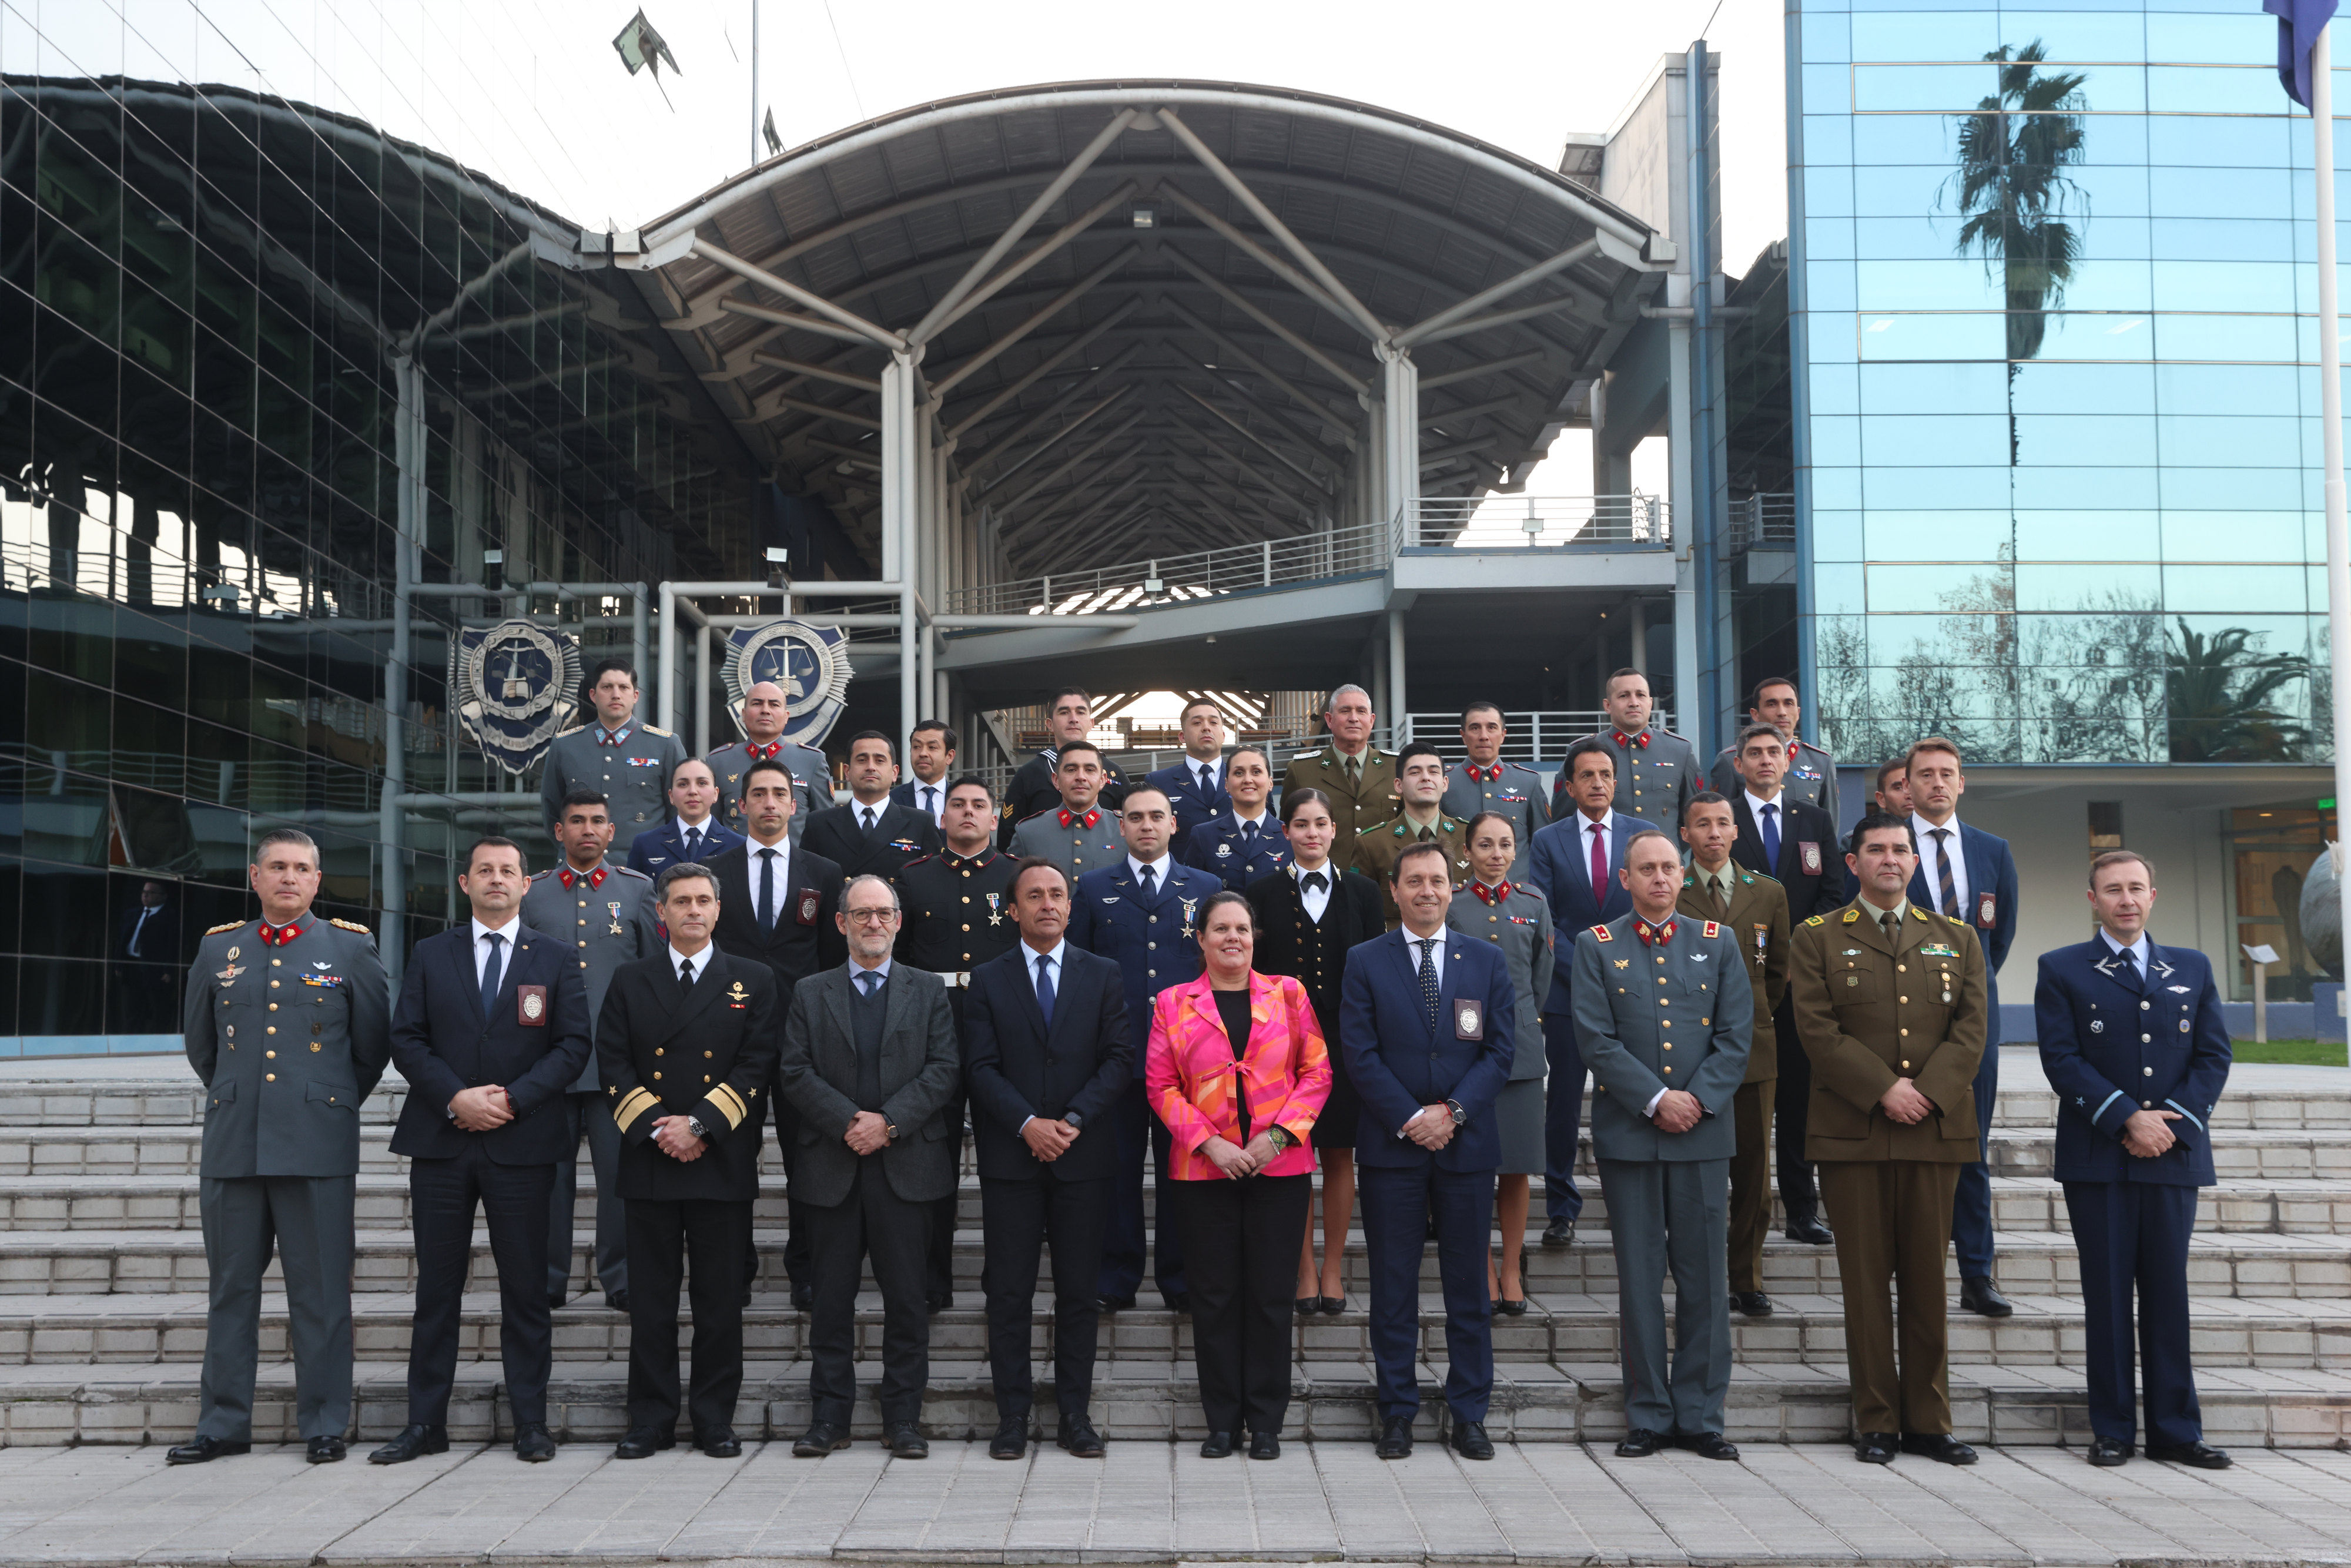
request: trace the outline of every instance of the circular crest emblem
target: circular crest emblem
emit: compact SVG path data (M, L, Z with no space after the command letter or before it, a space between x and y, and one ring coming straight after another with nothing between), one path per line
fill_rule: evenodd
M458 718L486 757L511 774L520 774L538 760L561 727L582 680L582 664L578 639L517 617L487 628L463 630L451 644L450 685Z
M782 738L811 747L820 747L842 713L852 672L846 652L847 635L841 628L813 625L795 619L781 619L756 626L737 628L729 635L724 673L729 710L740 733L747 735L741 715L749 688L767 681L783 689L789 714Z
M1465 1034L1473 1033L1479 1026L1479 1015L1476 1007L1463 1007L1458 1010L1457 1020L1458 1030Z

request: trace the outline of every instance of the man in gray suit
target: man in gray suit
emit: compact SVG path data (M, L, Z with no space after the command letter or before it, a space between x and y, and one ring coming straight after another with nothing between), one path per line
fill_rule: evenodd
M195 1464L249 1450L263 1276L275 1247L282 1266L296 1376L297 1424L313 1464L343 1459L351 1416L353 1343L350 1301L360 1104L381 1079L390 1058L390 996L387 977L366 927L311 913L321 878L318 849L308 834L287 828L264 836L248 872L264 915L215 926L202 939L182 1009L186 1055L207 1092L200 1169L200 1207L209 1278L209 1312L196 1435L167 1454L170 1464Z
M640 695L635 670L624 658L606 658L590 671L588 696L594 714L590 723L560 732L550 743L542 770L541 795L544 816L551 831L559 818L563 801L574 789L590 789L606 796L616 830L632 843L636 835L661 824L668 816L666 793L676 766L687 758L683 743L672 731L639 723L635 716Z
M1485 811L1500 815L1511 823L1517 854L1509 871L1510 881L1523 884L1529 872L1529 855L1534 833L1551 821L1540 772L1518 764L1501 761L1499 754L1506 732L1502 712L1495 703L1480 701L1470 704L1463 712L1459 731L1469 759L1449 769L1439 809L1444 815L1466 822Z
M1735 1144L1734 1098L1744 1076L1752 1024L1752 1000L1736 934L1716 922L1675 915L1686 874L1675 842L1653 828L1635 833L1625 846L1618 873L1635 905L1632 913L1577 935L1573 999L1583 1057L1594 1077L1591 1136L1609 1212L1617 1270L1628 1434L1616 1448L1619 1458L1646 1457L1669 1442L1709 1458L1736 1460L1739 1450L1723 1437L1724 1411L1731 1367L1726 1258L1729 1168ZM1675 1346L1668 1380L1662 1281L1669 1266L1677 1289Z
M931 1206L955 1189L958 1170L944 1113L957 1086L960 1048L946 986L935 974L892 962L902 915L896 891L878 876L862 875L845 888L836 918L849 943L850 963L800 980L792 992L778 1070L777 1089L799 1113L793 1191L810 1221L815 1284L810 1334L811 1426L794 1447L795 1457L816 1458L846 1446L856 1392L854 1309L862 1265L869 1261L883 1298L884 1323L880 1395L885 1446L900 1459L928 1456L917 1420L927 1375L926 1260Z
M533 877L520 904L523 923L573 947L585 989L591 1040L611 976L622 966L664 950L659 912L652 878L606 859L615 831L605 798L597 791L579 789L567 795L554 833L565 857L560 864ZM550 1207L549 1279L550 1308L560 1308L568 1293L572 1252L579 1144L584 1133L597 1185L593 1272L611 1310L627 1312L626 1207L618 1192L621 1135L592 1048L585 1066L569 1088L562 1113L571 1124L565 1159L559 1161Z

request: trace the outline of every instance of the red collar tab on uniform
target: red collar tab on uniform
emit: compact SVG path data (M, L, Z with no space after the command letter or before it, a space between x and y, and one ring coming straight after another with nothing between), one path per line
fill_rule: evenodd
M1800 742L1792 739L1789 743L1787 750L1788 760L1792 764L1796 760L1800 748Z
M1614 738L1620 748L1629 747L1646 749L1649 743L1651 734L1646 729L1637 735L1629 735L1620 729L1615 731Z
M1512 884L1506 879L1491 888L1479 881L1473 879L1470 885L1473 892L1483 903L1490 906L1499 904L1508 900L1512 891Z
M617 730L607 730L600 725L597 730L597 742L600 746L616 747L622 746L634 727L626 724Z
M257 934L266 946L276 946L288 945L302 934L303 925L299 918L283 926L274 926L265 920L260 922Z
M1645 921L1636 919L1635 930L1645 946L1661 944L1671 940L1677 929L1677 922L1669 920L1660 926L1654 926Z
M1499 761L1483 768L1473 762L1467 764L1468 778L1473 781L1498 782L1503 768Z
M775 741L763 745L746 742L746 749L753 760L772 760L780 754L781 741Z
M601 863L592 873L580 873L567 865L559 869L559 884L566 890L572 888L576 882L585 880L590 890L600 889L609 872L609 868Z
M1081 817L1065 807L1058 811L1059 825L1065 829L1080 824L1090 830L1097 826L1101 820L1101 811L1096 809L1089 809Z

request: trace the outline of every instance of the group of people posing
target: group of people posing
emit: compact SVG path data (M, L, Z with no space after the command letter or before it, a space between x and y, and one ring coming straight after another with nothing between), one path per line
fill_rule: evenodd
M1326 702L1329 744L1284 768L1259 747L1231 748L1213 702L1186 706L1184 760L1130 781L1090 741L1091 697L1071 687L1050 703L1055 745L1018 770L1003 810L938 721L915 727L905 779L889 736L851 737L841 805L820 755L782 740L783 694L754 687L743 741L700 759L634 717L635 674L611 661L591 677L597 721L558 737L543 790L562 862L532 877L512 841L484 837L464 857L468 923L416 944L395 1004L365 931L316 917L317 850L298 831L266 836L252 871L264 915L207 934L186 992L187 1051L207 1088L203 1203L213 1294L202 1417L172 1462L203 1462L249 1445L261 1269L283 1257L302 1428L314 1461L342 1458L350 1414L350 1236L360 1105L390 1063L408 1083L392 1147L408 1159L416 1257L407 1427L370 1457L390 1464L444 1450L477 1212L496 1261L506 1393L522 1458L556 1453L546 1414L553 1312L569 1299L577 1153L584 1136L596 1176L595 1282L631 1322L625 1459L674 1447L681 1413L703 1452L734 1455L764 1128L774 1125L789 1196L782 1271L807 1326L810 1422L793 1452L817 1458L850 1442L861 1282L880 1289L882 1439L897 1458L923 1458L929 1314L953 1305L956 1196L967 1123L977 1149L996 1458L1021 1458L1038 1434L1030 1318L1045 1249L1052 1265L1054 1442L1098 1458L1091 1385L1101 1315L1134 1308L1147 1266L1165 1305L1191 1318L1207 1456L1279 1457L1301 1318L1366 1310L1383 1458L1409 1456L1420 1406L1420 1272L1433 1239L1445 1312L1447 1441L1468 1459L1491 1458L1492 1317L1524 1312L1533 1183L1544 1184L1543 1248L1573 1245L1585 1086L1619 1297L1628 1458L1673 1445L1723 1460L1733 1312L1763 1318L1774 1126L1787 1236L1836 1249L1859 1458L1974 1459L1951 1429L1944 1257L1957 1240L1965 1310L2012 1312L1994 1285L1987 1148L1997 1076L1997 969L2014 929L2015 873L2004 842L1959 821L1959 750L1931 737L1877 770L1875 805L1840 836L1833 762L1795 736L1793 684L1768 682L1707 778L1683 739L1650 726L1646 679L1622 670L1607 685L1612 728L1572 746L1555 784L1501 758L1503 714L1480 703L1462 715L1463 764L1422 743L1379 751L1370 697L1346 685ZM2095 1464L2132 1456L2143 1360L2149 1454L2210 1466L2188 1366L2186 1250L2230 1051L2208 963L2146 937L2154 875L2142 856L2112 852L2091 868L2095 938L2043 957L2035 1018L2060 1110L2058 1170L2082 1249ZM679 1373L680 1295L695 1324L687 1375ZM1364 1253L1352 1284L1346 1244L1359 1207Z

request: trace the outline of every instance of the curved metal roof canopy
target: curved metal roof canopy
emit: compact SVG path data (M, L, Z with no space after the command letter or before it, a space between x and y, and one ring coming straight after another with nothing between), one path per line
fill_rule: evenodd
M781 154L632 235L585 237L636 268L683 352L786 486L824 497L862 543L881 528L881 372L893 350L916 349L918 385L964 507L990 514L982 577L1020 576L1300 533L1376 517L1383 362L1405 358L1417 370L1420 492L1458 497L1509 485L1537 459L1637 313L1670 255L1644 225L1569 179L1463 135L1360 103L1276 89L1195 82L1059 84L970 97L903 110Z

